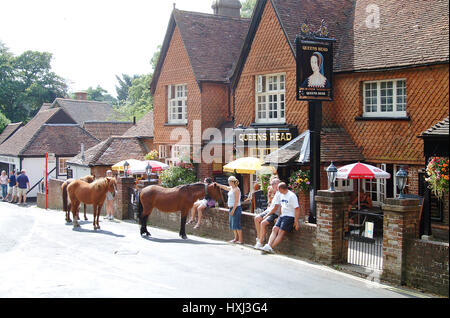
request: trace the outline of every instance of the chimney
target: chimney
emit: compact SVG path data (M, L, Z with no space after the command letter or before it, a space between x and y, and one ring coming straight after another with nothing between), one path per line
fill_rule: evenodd
M75 99L78 100L87 100L87 92L77 92L73 93L75 94Z
M229 17L240 18L241 14L241 10L242 6L239 0L214 0L213 3L212 7L215 15L227 16Z

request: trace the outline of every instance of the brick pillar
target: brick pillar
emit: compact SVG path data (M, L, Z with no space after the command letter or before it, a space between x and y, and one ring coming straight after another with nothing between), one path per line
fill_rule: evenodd
M130 219L129 212L129 202L130 198L129 193L129 188L135 188L135 179L132 177L119 177L117 184L117 191L118 191L116 199L115 218L121 220Z
M413 199L387 199L383 207L384 214L383 231L383 272L382 279L401 285L404 281L404 273L406 266L405 262L406 256L406 239L417 238L418 234L419 222L418 218L420 209L419 204L419 200Z
M346 263L347 259L348 244L346 240L344 240L344 218L350 199L347 192L342 192L318 191L317 197L315 197L317 205L317 231L316 254L319 261L329 264L333 264Z

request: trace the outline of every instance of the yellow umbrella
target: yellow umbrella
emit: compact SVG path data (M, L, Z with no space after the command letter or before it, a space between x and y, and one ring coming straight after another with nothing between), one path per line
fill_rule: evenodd
M262 160L252 157L244 157L239 159L238 159L228 164L223 167L223 171L226 172L236 173L243 174L256 174L256 172L262 169Z
M128 162L129 166L129 170L134 165L138 166L137 165L141 164L141 161L133 159L129 159L120 162L112 166L112 170L115 171L123 172L124 170L124 166L123 166L125 162Z

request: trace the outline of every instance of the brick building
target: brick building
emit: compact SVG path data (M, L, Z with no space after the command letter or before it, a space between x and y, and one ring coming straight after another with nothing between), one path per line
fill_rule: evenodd
M174 9L171 15L164 42L151 85L151 92L154 98L154 111L155 133L154 142L161 159L167 163L175 163L183 159L191 158L199 154L203 146L210 140L209 136L202 138L206 129L222 127L231 120L232 110L231 90L229 84L229 78L233 65L237 59L249 25L249 19L240 19L240 2L236 1L216 1L213 6L215 14L208 14L182 11ZM213 164L200 163L198 167L199 178L212 175ZM189 136L183 138L178 135L180 128L189 132ZM217 158L221 162L223 158Z
M258 0L240 57L233 71L232 83L234 118L237 138L246 129L254 130L296 127L300 135L308 129L308 103L296 101L296 76L295 39L304 21L318 29L323 18L327 24L331 37L336 38L334 61L334 102L323 102L323 124L322 139L326 138L329 128L337 128L347 135L354 147L359 149L366 162L381 167L394 175L401 167L409 172L407 193L419 194L419 179L424 167L423 141L417 137L424 131L448 116L449 92L448 86L449 52L448 1L413 1L363 0L351 1L307 0L303 1L285 0ZM363 188L370 193L376 204L381 204L385 198L398 194L395 178L385 181L363 181ZM266 146L256 151L248 147L244 150L246 155L271 153L274 149ZM326 183L322 182L322 188L326 188ZM331 154L326 160L334 159ZM336 154L344 149L336 149ZM334 160L340 162L338 155Z

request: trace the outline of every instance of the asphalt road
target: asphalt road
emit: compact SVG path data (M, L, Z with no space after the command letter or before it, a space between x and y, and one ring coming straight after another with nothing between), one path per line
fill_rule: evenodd
M74 231L71 225L66 225L63 212L41 210L35 207L21 207L0 202L0 297L95 298L99 297L192 298L289 298L320 297L329 298L346 297L395 298L417 296L410 293L349 275L323 266L277 255L264 255L250 247L233 245L223 242L192 236L186 241L180 240L177 233L150 227L153 239L140 238L138 225L125 222L101 221L101 231L95 232L90 222L82 222L82 229Z

